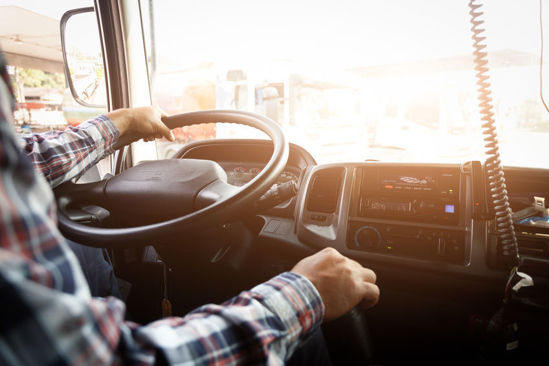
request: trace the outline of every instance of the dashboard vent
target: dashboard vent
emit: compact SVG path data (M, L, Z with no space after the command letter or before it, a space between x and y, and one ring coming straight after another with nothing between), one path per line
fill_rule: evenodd
M330 214L335 213L338 199L341 189L343 177L343 168L331 168L322 170L315 173L311 180L311 185L307 199L307 210L312 211Z

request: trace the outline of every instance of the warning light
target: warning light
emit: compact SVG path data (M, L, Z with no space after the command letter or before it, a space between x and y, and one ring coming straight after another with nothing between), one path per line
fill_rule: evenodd
M395 187L392 185L385 185L385 189L392 189Z
M392 246L387 246L387 250L390 251L392 250Z
M475 206L479 206L479 202L475 202Z

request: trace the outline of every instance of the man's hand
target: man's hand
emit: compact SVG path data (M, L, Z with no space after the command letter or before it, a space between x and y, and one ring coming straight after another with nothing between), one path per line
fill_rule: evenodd
M360 302L364 308L369 308L375 305L378 301L380 293L379 289L376 284L376 274L371 270L363 267L357 262L342 255L336 250L332 248L327 248L311 256L305 258L295 265L292 271L306 277L314 284L321 296L325 306L325 320L330 320L338 318Z
M169 128L165 126L161 119L165 114L157 107L137 107L139 108L123 109L119 109L112 112L107 115L117 127L121 135L128 133L134 133L145 139L145 141L150 141L159 138L164 137L171 141L174 141L174 137Z

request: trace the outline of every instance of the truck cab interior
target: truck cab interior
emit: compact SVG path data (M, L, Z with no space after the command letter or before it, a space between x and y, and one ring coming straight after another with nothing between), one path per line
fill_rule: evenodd
M472 363L544 363L549 339L549 205L549 162L545 145L549 134L549 112L543 99L543 19L549 17L540 1L401 2L307 1L180 2L95 0L88 7L66 13L60 21L66 69L72 94L89 108L117 108L158 104L169 114L164 123L174 131L178 143L124 140L109 161L109 169L56 188L60 229L67 238L84 245L107 248L132 320L143 323L166 316L166 300L173 315L182 315L204 303L219 303L294 266L300 259L329 246L376 272L381 294L379 304L365 312L358 307L343 317L322 326L333 364ZM97 30L101 57L91 93L76 73L75 47L89 44L79 17L87 17Z

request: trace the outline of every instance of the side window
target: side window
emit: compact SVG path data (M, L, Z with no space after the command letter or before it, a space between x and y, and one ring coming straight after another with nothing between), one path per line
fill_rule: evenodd
M36 65L37 68L32 68L19 65L8 65L8 71L10 74L17 103L14 115L17 132L23 134L46 131L52 129L62 129L66 126L67 121L63 113L63 103L65 87L65 81L63 72L54 68L39 68L41 65ZM10 58L8 55L8 63L12 63Z
M0 17L4 26L0 38L0 44L8 63L8 69L13 85L18 108L15 112L16 130L21 133L40 132L53 129L62 129L70 125L77 125L89 118L105 112L105 108L90 108L79 105L71 95L64 73L60 33L60 19L65 12L76 6L93 6L93 0L81 1L58 1L47 5L34 1L16 1L12 5L0 6ZM79 42L87 48L81 50L75 49L71 50L73 54L78 54L82 57L86 57L91 47L95 47L100 54L98 35L86 24L87 32L80 28L81 33L87 33L88 42ZM85 71L96 67L91 61L87 64L81 63L75 72L79 72L82 84L86 83ZM105 83L96 87L99 93L105 94ZM94 35L97 42L92 42ZM74 33L74 38L79 35Z
M28 1L2 2L7 5L0 6L0 47L6 58L10 76L17 103L14 115L16 132L20 134L38 133L53 130L62 130L70 126L75 126L106 111L105 107L93 107L80 105L73 97L65 76L60 33L60 19L65 12L76 7L86 7L93 6L93 0L44 2ZM105 101L106 90L102 70L101 51L97 29L97 24L83 23L79 26L73 27L70 40L72 47L69 51L73 57L72 71L79 88L96 96L96 99ZM110 171L110 162L106 161L101 163L92 175L103 175ZM94 53L95 58L88 57Z

